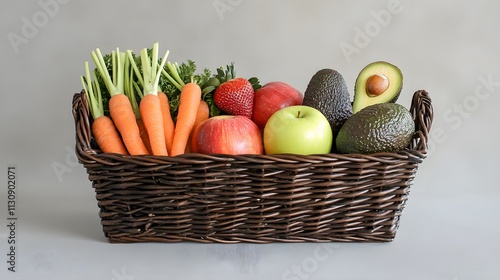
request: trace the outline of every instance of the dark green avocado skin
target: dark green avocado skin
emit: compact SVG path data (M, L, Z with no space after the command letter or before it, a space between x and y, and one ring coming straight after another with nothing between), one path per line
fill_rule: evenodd
M312 76L304 93L303 105L312 107L323 113L329 122L331 127L334 139L336 138L340 129L344 123L352 114L352 107L350 99L350 95L344 79L340 73L332 69L325 68L318 71ZM335 145L332 145L332 152L335 151Z
M366 107L351 116L344 124L337 136L336 141L337 150L341 153L353 153L368 154L380 152L394 152L408 147L415 132L415 123L410 112L402 105L395 103L381 103Z

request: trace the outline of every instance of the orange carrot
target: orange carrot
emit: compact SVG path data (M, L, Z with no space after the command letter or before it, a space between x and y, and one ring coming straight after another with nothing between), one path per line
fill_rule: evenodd
M126 155L127 151L117 130L113 122L109 117L104 115L104 111L100 87L94 73L94 81L91 80L88 62L85 62L86 78L82 77L81 78L82 85L86 94L88 105L89 103L89 109L94 120L91 129L94 137L101 150L106 153L117 153Z
M131 68L131 63L129 59L125 59L124 74L125 81L124 82L124 94L129 98L136 120L139 131L140 136L149 154L153 154L152 153L149 136L146 129L144 123L141 118L139 107L136 96L137 92L142 99L142 96L137 84L134 80L134 73Z
M162 92L158 92L158 95L162 109L163 124L164 130L165 140L167 148L168 153L171 153L172 146L174 134L175 126L174 122L172 118L170 110L170 106L168 98L166 94Z
M137 123L139 130L140 136L150 155L152 153L149 136L148 134L145 126L144 123L140 117L138 120L137 118Z
M168 54L168 50L165 54L159 66L158 63L158 43L154 43L152 50L152 57L150 58L148 54L148 49L145 48L140 51L140 58L142 69L142 74L139 70L133 58L131 51L127 51L126 54L129 59L128 61L136 75L143 89L142 98L139 106L141 118L148 134L152 153L159 156L168 156L168 152L167 148L163 122L163 116L162 107L158 93L160 92L158 87L161 70L165 64Z
M184 85L180 94L180 100L177 118L174 135L172 148L171 155L174 156L181 154L183 154L185 150L188 143L189 136L193 128L196 118L197 111L201 100L201 89L199 85L193 82L191 82Z
M199 103L198 109L196 115L195 122L193 130L194 132L194 128L198 125L205 120L209 118L209 114L210 112L209 107L206 101L202 100L200 100L200 105Z
M92 132L97 143L102 151L106 153L116 153L125 155L128 154L127 151L113 122L109 117L103 115L94 120L92 127Z
M103 57L99 49L95 49L97 50L92 52L92 57L101 76L102 77L111 96L108 102L109 109L111 118L121 135L126 148L131 155L139 155L148 154L148 151L143 142L140 135L133 109L128 97L124 93L124 75L123 73L125 66L126 55L118 50L111 53L112 63L112 69L113 79L110 75Z
M140 136L140 132L137 123L131 104L127 96L123 94L114 94L109 100L108 104L111 117L114 121L115 125L120 133L127 149L131 155L140 155L149 154L147 149L145 145Z
M161 106L160 101L158 96L154 94L146 94L142 99L139 105L140 109L141 117L147 130L150 141L151 149L154 155L164 156L168 156L167 147L165 141L165 136L163 126L163 120Z
M210 112L209 107L206 101L202 100L201 99L196 115L195 122L191 131L190 134L188 141L188 145L186 147L185 153L194 152L196 152L196 148L195 150L191 145L191 140L194 132L197 126L205 120L209 118L209 114Z

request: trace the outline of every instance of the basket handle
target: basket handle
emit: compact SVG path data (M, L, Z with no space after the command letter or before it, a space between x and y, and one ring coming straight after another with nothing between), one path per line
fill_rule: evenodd
M88 103L86 99L86 95L84 89L80 92L74 94L72 102L72 112L74 119L76 131L76 154L80 161L85 161L87 155L97 153L91 149L91 132L90 113L88 107Z
M419 90L414 93L410 109L411 114L412 113L415 124L415 129L417 133L413 139L413 143L412 144L413 148L419 151L423 154L426 154L428 149L429 134L432 124L434 114L431 99L428 92L424 90Z

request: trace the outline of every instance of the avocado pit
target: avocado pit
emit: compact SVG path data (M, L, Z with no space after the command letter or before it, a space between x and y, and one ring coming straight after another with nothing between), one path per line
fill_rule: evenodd
M385 75L381 74L376 74L369 77L366 82L366 92L368 96L373 97L378 96L384 93L389 87L389 80Z

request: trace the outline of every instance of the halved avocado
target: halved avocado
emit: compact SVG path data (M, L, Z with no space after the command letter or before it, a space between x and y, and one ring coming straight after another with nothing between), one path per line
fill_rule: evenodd
M355 113L368 106L381 103L392 103L396 102L401 92L403 81L403 76L401 70L396 66L390 63L383 61L378 61L369 64L361 70L356 80L354 92L353 113Z

